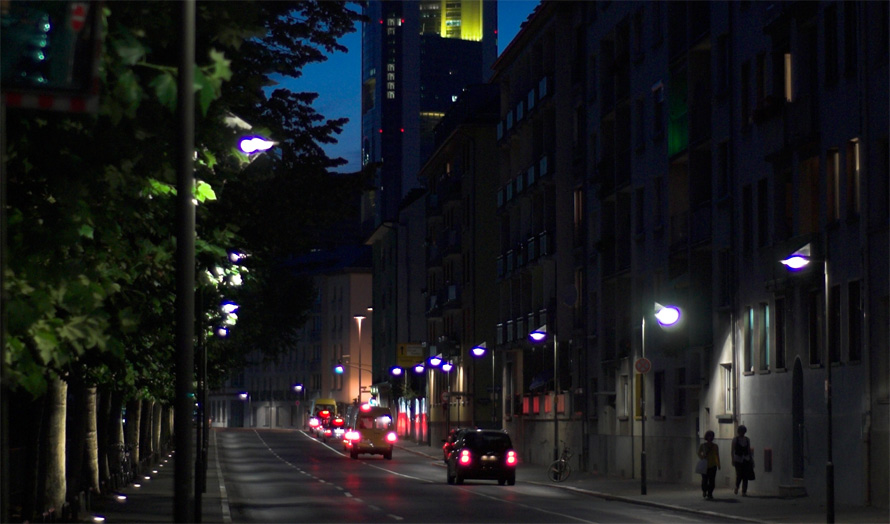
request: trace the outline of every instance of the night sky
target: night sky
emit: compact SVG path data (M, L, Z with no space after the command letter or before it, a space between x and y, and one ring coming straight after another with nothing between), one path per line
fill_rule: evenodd
M325 147L331 158L342 157L349 162L338 170L342 172L354 172L360 169L360 87L361 33L358 29L341 39L341 43L348 48L350 52L331 55L327 61L304 68L302 77L298 79L280 79L281 85L293 90L320 93L314 108L327 119L343 117L350 119L336 143ZM498 53L502 52L518 32L520 24L525 21L537 4L539 0L498 0Z

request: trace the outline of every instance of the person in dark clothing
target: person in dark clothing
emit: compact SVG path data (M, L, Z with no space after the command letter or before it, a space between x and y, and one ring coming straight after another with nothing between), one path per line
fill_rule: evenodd
M753 480L753 456L749 438L746 436L747 430L746 426L740 425L737 430L737 436L732 439L732 459L736 472L735 488L734 493L738 494L741 485L743 497L747 495L748 484L749 480Z
M720 466L719 450L717 445L713 442L715 435L713 431L707 430L704 436L705 441L700 446L698 452L699 459L707 459L707 468L706 473L702 474L702 488L703 496L709 499L713 499L713 493L716 481L716 473Z

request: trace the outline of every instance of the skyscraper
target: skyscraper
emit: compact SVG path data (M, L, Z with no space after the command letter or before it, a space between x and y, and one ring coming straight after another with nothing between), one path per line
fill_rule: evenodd
M497 2L477 0L427 0L418 2L372 1L364 8L369 20L362 29L362 164L379 163L375 181L374 212L376 225L396 218L400 203L409 192L418 186L417 175L422 164L432 151L434 126L465 86L486 81L497 54Z

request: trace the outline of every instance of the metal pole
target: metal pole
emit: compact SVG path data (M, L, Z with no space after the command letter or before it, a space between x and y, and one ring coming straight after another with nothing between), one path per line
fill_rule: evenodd
M552 404L553 408L554 434L554 460L559 460L559 445L558 416L557 411L558 405L559 383L558 356L558 340L555 332L553 337L554 345L554 392Z
M357 323L358 329L358 342L359 364L359 373L358 382L359 386L358 397L358 402L360 406L362 403L362 354L361 335L361 331L362 321L364 317L360 316L356 316Z
M829 272L829 262L827 254L827 240L826 243L826 254L823 261L825 308L825 390L827 417L827 432L826 439L827 451L826 474L826 522L830 524L835 522L834 485L834 469L832 451L833 444L832 417L832 387L830 341L830 306L829 295L830 291Z
M641 474L641 495L647 495L646 476L646 458L645 423L646 419L645 398L645 375L640 373L641 389L641 396L640 400L641 404L641 456L640 460ZM642 335L641 350L642 358L645 358L645 312L642 319L641 337Z
M206 369L205 362L204 332L202 319L203 315L203 290L199 290L197 297L197 359L198 363L197 376L197 406L196 437L195 484L195 523L202 523L202 498L204 478L204 458L203 449L204 435L206 431L205 422L205 408L204 385Z
M194 183L194 95L193 86L195 43L195 0L185 0L180 5L181 54L178 73L177 102L178 148L177 152L176 243L175 360L175 418L174 423L175 441L174 522L191 522L194 516L191 507L193 503L192 469L192 425L194 361L195 223L195 209L192 203Z

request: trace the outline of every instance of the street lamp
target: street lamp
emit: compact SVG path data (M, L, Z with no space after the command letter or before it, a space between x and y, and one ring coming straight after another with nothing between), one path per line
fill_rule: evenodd
M293 387L294 392L297 394L298 398L297 405L299 406L300 424L301 429L304 425L303 415L305 410L302 405L303 400L305 395L304 386L302 383L296 383Z
M826 462L826 522L831 523L835 522L834 486L833 446L832 413L832 384L830 342L830 323L829 314L830 306L829 295L830 291L829 268L829 261L827 253L822 257L823 272L825 329L824 338L825 394L827 421L826 444L827 457ZM779 262L792 272L803 270L813 260L811 243L808 243Z
M554 460L559 460L558 416L557 412L558 408L559 381L558 362L558 341L556 335L553 333L553 342L554 390L552 402L554 429L554 442L553 454ZM529 339L534 343L541 343L545 341L550 334L546 324L529 333Z
M362 345L361 334L362 322L366 317L363 315L355 315L354 317L357 323L358 335L358 343L359 365L360 370L359 373L359 383L358 402L360 406L362 403L362 375L361 371L362 365Z
M645 382L645 376L651 368L651 362L645 357L646 339L646 312L642 315L641 330L641 358L634 364L635 370L641 374L640 381L641 435L641 456L640 460L641 474L641 495L647 495L647 489L646 446L645 433L646 411ZM681 316L680 309L674 306L664 306L655 301L653 308L653 315L660 327L670 327L676 324Z

